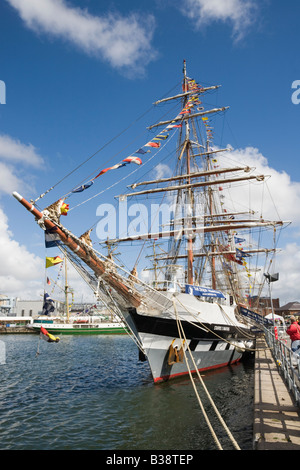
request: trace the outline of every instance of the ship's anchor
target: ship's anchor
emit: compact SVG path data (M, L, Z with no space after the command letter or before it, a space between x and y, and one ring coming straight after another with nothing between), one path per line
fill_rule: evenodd
M175 339L174 339L171 344L169 348L168 361L168 365L172 365L176 363L183 363L184 353L183 347L185 340L183 340L183 342L180 348L180 350L177 345L173 346Z

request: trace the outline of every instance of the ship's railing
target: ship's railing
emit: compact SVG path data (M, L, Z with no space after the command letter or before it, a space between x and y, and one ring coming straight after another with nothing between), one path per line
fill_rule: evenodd
M177 281L171 280L158 280L156 281L152 281L148 283L149 286L159 291L176 292L186 293L186 283L176 280ZM196 299L201 302L208 302L212 303L217 302L223 305L228 305L228 300L226 297L222 298L206 296L195 296Z
M148 285L158 290L174 292L184 292L184 287L179 281L169 280L157 280L155 281L150 281Z
M244 307L240 307L239 311L242 316L246 318L258 327L267 326L265 327L272 325L273 323L271 320L267 319L261 315L256 312L251 310Z
M284 331L277 329L275 334L274 326L263 326L264 330L266 341L272 351L274 359L281 371L289 389L292 393L298 406L300 407L300 349L298 354L292 351L290 347L290 340Z

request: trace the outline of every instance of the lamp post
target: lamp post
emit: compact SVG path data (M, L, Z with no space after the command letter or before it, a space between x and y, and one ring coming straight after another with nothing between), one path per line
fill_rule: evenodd
M269 295L271 304L272 314L272 318L274 329L274 334L275 332L275 320L273 303L272 299L271 290L271 282L273 282L278 281L279 277L279 273L278 273L271 275L268 273L264 273L264 275L266 279L269 286Z

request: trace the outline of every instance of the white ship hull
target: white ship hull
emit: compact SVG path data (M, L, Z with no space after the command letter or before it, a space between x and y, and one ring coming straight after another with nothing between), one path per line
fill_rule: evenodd
M243 353L238 351L235 346L230 345L223 341L207 340L198 342L195 349L192 352L193 362L190 357L186 346L185 348L186 356L188 360L188 366L184 357L182 362L175 363L171 365L168 364L169 350L174 338L169 336L145 335L141 334L140 336L147 352L147 356L151 369L154 382L157 383L185 375L189 374L189 369L192 373L196 373L195 363L199 371L211 370L227 366L240 361ZM181 340L177 338L177 343L180 347ZM189 346L195 340L189 340Z
M170 304L166 306L168 311L160 315L148 313L140 313L135 309L131 309L127 320L142 344L143 351L149 363L154 382L157 383L185 375L190 372L209 370L220 368L240 361L246 348L253 347L253 341L250 337L250 329L236 319L234 307L224 306L214 303L200 301L194 297L187 294L181 294L176 298L179 298L183 306L177 315L170 313ZM176 360L173 354L175 349L182 352ZM179 332L179 319L184 332L185 338ZM188 314L187 311L192 311L195 307L199 311L195 314Z

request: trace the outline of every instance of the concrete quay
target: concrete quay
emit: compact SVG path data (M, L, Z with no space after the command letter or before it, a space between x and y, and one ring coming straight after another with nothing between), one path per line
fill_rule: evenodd
M257 338L256 345L255 361L254 408L254 420L253 433L254 437L253 450L300 450L300 408L296 405L293 397L280 371L264 338Z
M34 332L24 326L19 326L21 327L1 327L0 330L0 335L3 334L32 334L36 332Z

